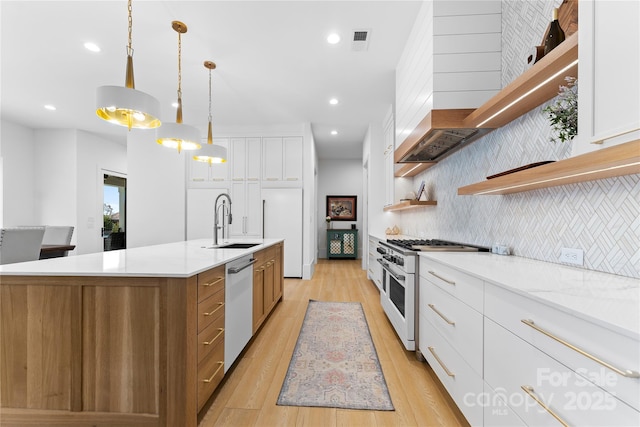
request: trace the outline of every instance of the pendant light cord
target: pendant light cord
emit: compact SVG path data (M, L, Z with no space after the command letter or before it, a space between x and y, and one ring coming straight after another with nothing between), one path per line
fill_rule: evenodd
M181 88L181 33L182 32L178 31L178 87L177 91L178 101L178 106L176 118L176 123L182 123L182 104L181 93L182 95Z
M133 54L132 41L132 1L130 0L128 2L128 41L127 54L130 56L134 55Z
M208 104L209 112L208 119L210 123L212 120L212 113L211 115L212 107L212 92L211 75L212 77L211 69L209 69L209 106Z

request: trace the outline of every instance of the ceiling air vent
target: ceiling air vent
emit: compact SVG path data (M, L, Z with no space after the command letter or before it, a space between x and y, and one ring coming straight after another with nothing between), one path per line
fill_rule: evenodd
M368 47L370 35L370 30L354 30L353 34L351 51L364 51L368 50Z

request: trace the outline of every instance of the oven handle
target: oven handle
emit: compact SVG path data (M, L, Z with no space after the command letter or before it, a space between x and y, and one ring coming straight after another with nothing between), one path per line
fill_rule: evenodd
M385 271L390 275L395 278L398 282L403 284L404 287L405 277L406 276L395 274L390 268L389 264L385 262L380 258L379 257L378 261L382 266L384 270Z

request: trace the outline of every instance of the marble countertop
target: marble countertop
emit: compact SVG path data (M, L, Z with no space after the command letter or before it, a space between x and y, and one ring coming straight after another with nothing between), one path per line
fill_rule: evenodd
M0 275L63 276L116 276L139 277L189 277L217 266L268 247L284 240L282 239L228 239L223 243L260 243L250 249L206 249L212 246L211 238L172 243L81 255L47 259L13 264L0 265Z
M432 259L465 272L480 279L533 299L589 321L596 323L635 339L640 339L640 280L622 276L514 256L504 256L487 253L443 252L420 252L419 256Z

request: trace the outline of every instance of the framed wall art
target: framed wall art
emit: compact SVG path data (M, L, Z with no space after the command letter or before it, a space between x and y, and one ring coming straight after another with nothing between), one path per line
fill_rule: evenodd
M332 221L357 221L357 196L346 196L328 195L326 198L326 204L327 216L331 218Z

